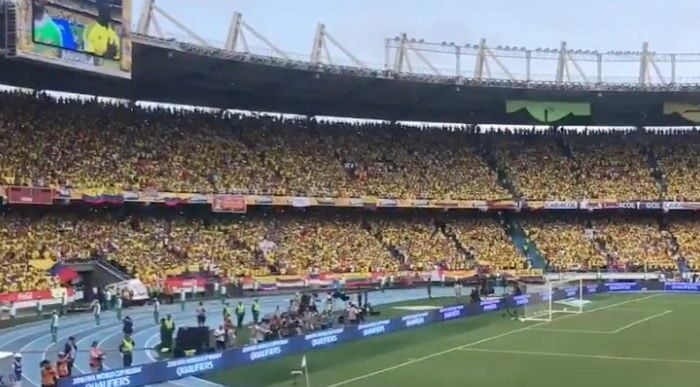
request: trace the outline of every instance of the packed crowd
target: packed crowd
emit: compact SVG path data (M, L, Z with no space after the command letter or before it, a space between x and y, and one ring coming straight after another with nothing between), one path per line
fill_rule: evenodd
M30 263L37 259L55 261L81 259L110 259L145 282L150 283L166 276L197 271L204 267L211 268L226 276L299 275L326 272L376 272L406 270L431 270L437 266L449 269L465 269L471 265L457 249L454 241L448 237L428 218L423 217L420 224L401 218L387 219L369 214L324 212L310 213L258 212L240 216L215 216L201 209L185 213L165 210L121 209L98 209L86 207L33 211L6 211L0 214L0 255L17 267L0 275L9 284L17 280L29 289L48 287L43 275L35 278Z
M674 235L685 242L689 239L688 235L692 235L692 229L682 227L687 223L671 222L671 229L664 229L656 218L629 217L620 215L616 217L596 218L574 218L556 219L528 217L524 224L530 238L548 261L551 270L594 270L599 269L622 270L677 270L680 253L685 253L684 245L677 249L672 248ZM692 247L687 251L692 254ZM676 230L681 234L676 236Z
M495 270L520 269L526 268L526 263L523 256L516 250L515 246L506 233L503 224L499 224L499 221L490 218L484 219L470 219L452 219L446 226L448 234L454 235L459 244L467 255L477 261L480 265L490 267Z
M0 94L0 184L93 189L102 193L149 189L180 192L223 192L329 196L375 196L388 198L581 200L587 198L700 200L700 181L696 150L700 150L700 135L694 131L669 135L636 132L598 133L553 130L545 132L498 130L484 133L476 126L458 130L413 127L384 123L327 123L311 120L146 108L90 102L63 101L23 94ZM515 246L502 219L462 217L443 221L429 215L403 216L346 212L320 213L259 213L230 217L151 214L147 211L71 209L15 213L5 210L0 221L0 255L8 265L0 275L0 292L50 287L55 281L29 262L107 256L146 281L210 265L229 276L302 274L309 272L369 272L403 270L464 269L480 265L506 270L528 267L522 253ZM668 269L682 261L698 267L695 223L687 222L661 228L654 221L622 218L584 220L528 218L523 225L528 237L553 268L645 267Z
M586 234L584 224L576 220L537 218L529 218L523 224L529 239L535 244L542 255L548 261L550 270L559 271L574 270L593 270L607 266L607 260L602 252L597 250L591 233Z
M267 116L245 116L226 113L198 112L59 100L16 93L0 97L0 183L92 189L106 193L128 189L207 193L212 192L264 193L284 195L349 196L376 196L394 198L468 199L498 199L518 197L540 200L579 200L587 198L645 199L672 198L700 199L700 179L695 169L700 137L696 132L668 135L635 132L599 133L584 131L549 131L545 132L496 130L485 133L477 126L452 130L404 126L396 124L331 122Z

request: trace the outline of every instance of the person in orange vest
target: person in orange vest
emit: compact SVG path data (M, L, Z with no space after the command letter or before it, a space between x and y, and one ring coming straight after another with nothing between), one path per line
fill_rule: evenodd
M60 378L69 376L68 365L68 360L66 357L65 353L61 352L58 353L58 358L56 361L56 373L59 379Z
M93 341L90 350L90 356L89 365L92 372L101 372L103 369L103 359L104 355L103 350L99 349L97 341Z
M57 378L56 372L53 367L49 360L44 360L40 363L41 369L41 387L55 387Z

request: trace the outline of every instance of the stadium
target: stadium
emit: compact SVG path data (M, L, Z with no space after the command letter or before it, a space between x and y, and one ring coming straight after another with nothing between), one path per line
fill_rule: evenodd
M404 33L384 39L384 64L369 64L348 50L323 23L317 25L309 54L302 57L285 52L235 11L223 45L205 40L156 1L102 0L0 0L0 327L0 386L309 386L556 386L693 384L700 357L693 344L700 307L700 134L700 85L692 72L700 54L655 52L647 42L637 51L596 51L573 49L564 41L553 49L427 41ZM162 32L163 23L179 28L187 37L175 40Z

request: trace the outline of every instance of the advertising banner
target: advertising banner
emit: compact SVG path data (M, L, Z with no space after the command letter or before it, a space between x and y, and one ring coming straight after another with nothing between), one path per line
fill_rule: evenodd
M576 201L545 201L543 207L546 209L578 209L578 202Z
M452 320L480 314L549 300L550 294L546 292L542 294L529 294L511 297L486 299L478 303L453 305L394 318L368 322L355 325L334 328L285 339L261 343L228 350L220 353L208 354L154 363L118 370L112 370L99 373L60 379L58 387L123 386L139 386L159 383L169 380L198 375L210 372L319 348L359 339L410 329L428 324ZM556 292L551 297L557 300L578 296L578 286ZM583 288L584 293L604 291L605 287L599 288L592 285Z
M212 211L215 212L238 213L245 213L247 210L247 206L246 197L243 195L213 195L212 200Z
M7 198L9 204L21 204L44 205L53 205L53 200L54 192L51 188L41 187L12 186L7 188Z

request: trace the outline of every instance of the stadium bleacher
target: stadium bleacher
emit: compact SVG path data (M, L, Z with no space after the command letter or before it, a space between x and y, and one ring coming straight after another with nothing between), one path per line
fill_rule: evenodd
M138 190L202 193L240 193L281 195L451 200L486 200L513 199L559 201L612 198L620 200L698 199L700 183L694 170L698 134L605 133L554 131L538 132L497 130L482 134L478 127L454 130L371 123L321 122L260 116L244 116L133 107L81 101L70 101L19 93L0 94L0 178L5 185L84 189L104 193ZM345 272L485 268L514 271L530 265L507 233L505 221L497 216L486 219L465 215L444 221L420 210L407 218L391 217L380 211L368 216L338 211L308 215L275 211L232 218L214 218L211 214L192 217L151 216L136 209L120 212L80 208L41 212L4 211L2 221L2 254L11 265L2 277L4 291L51 287L51 278L27 262L108 255L145 281L213 264L228 276ZM567 218L528 218L523 227L532 243L546 259L550 270L585 269L673 269L681 259L696 268L695 223L684 221L662 229L653 219L625 218L584 220ZM594 237L586 236L588 228L594 230Z

